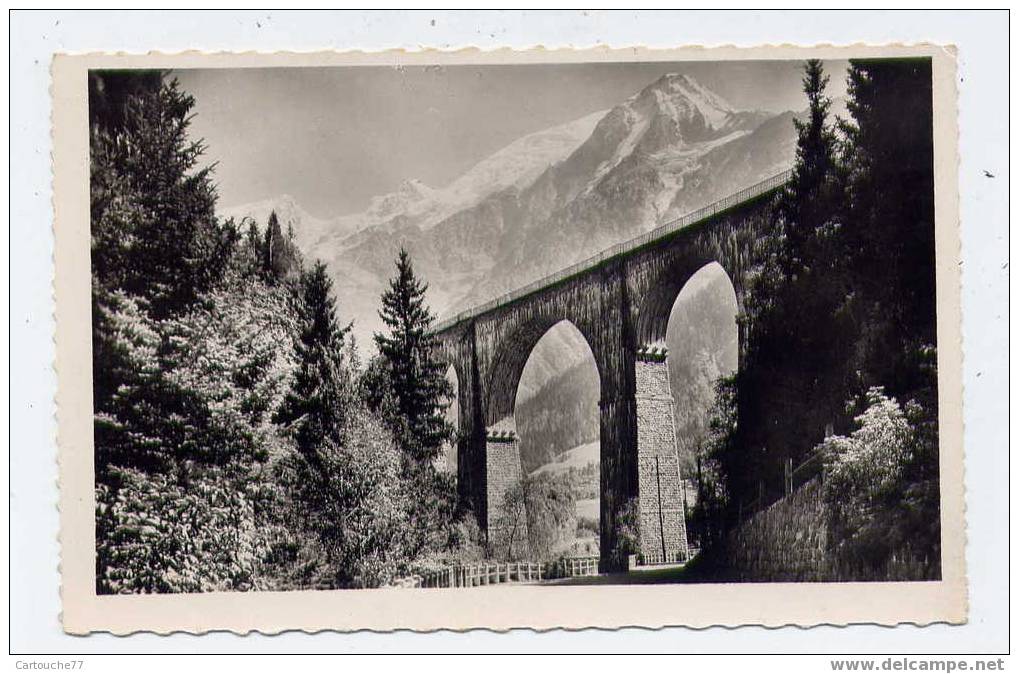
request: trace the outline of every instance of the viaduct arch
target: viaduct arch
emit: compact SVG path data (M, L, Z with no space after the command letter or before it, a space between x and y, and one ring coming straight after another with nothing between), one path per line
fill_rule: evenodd
M761 233L769 226L773 201L790 176L787 171L544 279L437 324L432 331L443 359L454 366L459 384L458 490L461 504L473 511L490 538L497 534L498 507L506 486L520 475L519 443L513 416L517 385L530 352L547 329L566 319L584 336L595 358L600 382L600 541L602 566L609 569L621 563L617 547L620 524L639 526L642 554L686 554L687 543L665 339L671 308L684 285L701 267L717 261L732 281L739 311L744 306L749 270L764 257ZM740 358L744 348L744 329L739 325Z

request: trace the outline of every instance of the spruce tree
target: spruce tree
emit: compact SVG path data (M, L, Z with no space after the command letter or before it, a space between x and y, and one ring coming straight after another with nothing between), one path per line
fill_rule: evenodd
M279 251L280 242L282 238L282 231L275 210L270 213L264 234L261 256L263 269L271 278L274 270L274 264Z
M251 254L257 257L260 250L259 234L256 222L250 218L244 218L247 222L247 244Z
M92 263L96 279L109 290L122 290L150 301L152 315L161 318L184 310L219 280L233 243L218 226L215 214L216 193L211 166L198 166L205 147L201 141L190 141L187 135L195 99L179 89L176 79L153 90L150 85L122 99L106 100L97 85L96 106L106 112L94 115L91 131L91 207Z
M842 307L846 299L846 266L839 233L842 208L837 137L828 119L831 102L825 94L828 79L819 60L806 61L802 83L809 104L806 120L794 120L798 144L792 177L778 205L783 234L774 242L781 274L772 278L764 268L760 278L769 282L756 284L746 305L750 328L738 378L737 419L733 446L764 448L753 455L760 464L750 471L743 456L722 465L734 502L755 500L758 479L770 480L788 457L796 462L819 441L827 423L839 421L845 398L843 380L846 375L847 348L852 331Z
M270 214L262 240L259 253L261 267L267 279L271 282L281 281L297 278L303 265L302 258L295 244L292 224L288 224L288 232L285 238L276 212L273 210Z
M808 100L808 116L805 121L794 120L797 136L796 162L783 204L786 227L786 237L783 264L787 277L797 274L814 263L813 238L816 230L831 217L833 208L832 194L836 154L836 136L827 118L832 103L824 93L829 80L820 61L812 58L804 66L803 88Z
M848 80L850 121L841 125L847 139L847 165L848 219L846 251L855 274L854 284L865 308L870 344L867 362L859 365L869 377L869 385L884 385L890 393L899 394L925 384L919 376L918 362L932 359L921 354L936 343L936 320L933 152L932 73L930 59L851 60Z
M276 422L295 426L298 447L313 461L326 440L339 442L350 400L350 383L343 359L344 340L352 325L341 327L337 321L335 302L332 296L332 283L322 262L318 262L303 278L303 326L297 349L300 364L293 385L276 417Z
M427 285L415 277L410 257L405 249L401 249L396 263L397 273L382 296L382 310L378 313L390 331L388 335L376 333L374 339L387 368L391 387L404 428L397 430L409 458L419 465L428 464L439 456L443 442L450 437L452 430L443 414L452 391L441 364L435 357L435 339L427 332L434 318L424 301Z

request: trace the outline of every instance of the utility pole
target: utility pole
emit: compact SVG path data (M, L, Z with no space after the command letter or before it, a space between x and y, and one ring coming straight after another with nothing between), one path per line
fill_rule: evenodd
M665 563L666 549L664 527L664 520L662 500L661 490L660 469L660 463L659 456L655 455L656 467L656 478L657 486L658 508L659 519L661 539L661 546L663 558L661 562Z

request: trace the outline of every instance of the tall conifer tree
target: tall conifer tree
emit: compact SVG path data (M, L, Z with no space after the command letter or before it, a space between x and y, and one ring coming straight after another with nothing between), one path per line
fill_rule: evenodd
M261 255L262 259L262 267L271 277L277 262L282 234L282 232L275 209L269 215L264 235Z
M107 101L96 75L96 107L106 113L95 113L91 131L91 197L92 267L97 281L109 290L122 290L148 300L154 317L161 318L185 309L218 280L234 241L218 228L215 213L216 191L212 176L213 166L198 166L205 147L201 141L190 141L187 135L195 98L181 91L176 80L155 88L155 81L121 100L110 94Z
M797 136L796 161L783 208L786 224L784 264L786 274L792 276L811 266L816 252L811 250L815 231L831 217L833 209L833 187L836 159L836 135L828 120L831 102L824 92L829 80L820 61L812 58L804 66L803 90L808 100L808 116L805 121L794 120Z
M933 384L933 346L936 342L935 241L934 213L932 80L930 59L870 59L850 61L848 81L850 121L841 125L847 139L848 210L851 227L846 230L846 251L856 275L855 284L862 303L870 344L865 362L858 365L867 375L870 384L879 384L896 394Z
M300 362L293 386L277 416L276 422L295 425L298 445L307 456L314 457L326 440L339 441L349 403L349 377L345 370L343 359L343 349L345 337L351 326L340 327L337 320L335 302L332 296L332 283L322 262L318 262L303 278L304 323L297 349Z
M802 82L808 105L807 118L795 121L797 147L792 176L778 206L784 233L776 242L780 276L761 275L769 283L759 283L745 305L751 328L738 378L737 408L739 417L732 446L761 448L754 456L761 464L753 471L746 470L746 459L738 452L731 454L732 465L723 465L731 493L749 503L762 475L767 481L789 457L796 462L820 440L827 424L838 422L845 399L843 384L846 356L852 330L842 309L847 291L846 267L839 234L843 209L837 135L828 119L831 103L825 93L828 79L819 60L806 61Z
M424 300L427 285L415 277L410 257L406 250L401 249L397 261L397 273L382 296L382 310L378 313L390 331L388 335L376 333L374 338L381 355L388 366L388 374L397 404L397 410L406 425L402 440L409 457L419 464L429 463L438 456L444 441L448 439L452 431L443 414L452 391L441 364L434 356L435 339L427 332L434 319Z

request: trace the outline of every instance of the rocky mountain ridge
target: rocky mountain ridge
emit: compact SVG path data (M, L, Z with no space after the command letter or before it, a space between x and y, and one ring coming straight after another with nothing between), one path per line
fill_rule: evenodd
M689 76L677 73L663 76L612 109L520 139L482 161L444 189L433 189L418 181L407 181L391 194L375 198L364 213L327 220L312 218L289 200L282 203L294 217L298 243L310 255L324 259L333 275L341 314L355 320L355 335L364 347L381 324L375 310L400 246L411 251L417 273L429 283L429 302L437 316L448 316L535 280L786 169L792 162L795 150L794 114L739 110ZM567 353L574 361L584 355L574 336L563 336L543 360L554 362Z

